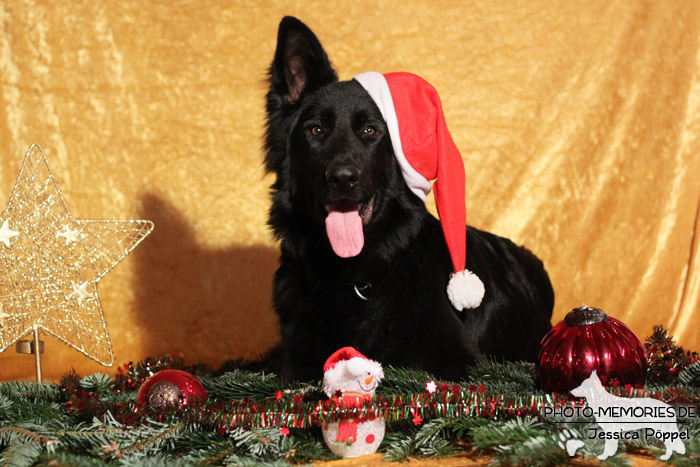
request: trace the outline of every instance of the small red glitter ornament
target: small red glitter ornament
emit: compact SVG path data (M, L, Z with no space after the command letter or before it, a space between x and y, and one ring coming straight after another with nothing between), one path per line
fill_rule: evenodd
M624 323L607 315L603 310L583 306L568 313L563 321L553 328L542 340L536 366L540 385L543 391L565 393L576 387L595 370L604 385L629 385L643 387L646 377L646 358L643 346L637 337Z
M139 389L136 399L137 406L141 407L147 404L154 409L177 408L190 405L196 402L204 402L207 398L207 394L204 388L197 378L186 372L181 370L165 369L147 378Z

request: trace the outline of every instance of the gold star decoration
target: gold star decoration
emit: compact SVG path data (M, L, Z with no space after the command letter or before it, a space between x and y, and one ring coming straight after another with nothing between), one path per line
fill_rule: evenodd
M153 230L153 223L143 220L80 220L72 218L41 147L35 144L29 148L7 206L0 216L0 353L34 329L42 329L103 365L110 366L113 362L112 348L97 291L97 283L141 242Z
M12 238L18 235L18 232L11 230L8 226L8 222L6 219L3 224L0 228L0 240L5 246L9 248L11 246L11 242Z
M64 237L66 245L68 245L73 242L76 241L79 235L80 234L78 230L71 230L69 226L65 225L63 231L56 234L57 236Z
M0 305L0 327L2 327L4 319L9 317L10 315L4 312L4 307L1 302Z

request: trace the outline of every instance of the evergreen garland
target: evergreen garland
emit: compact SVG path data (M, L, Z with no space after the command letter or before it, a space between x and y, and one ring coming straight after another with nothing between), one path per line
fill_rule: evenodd
M650 378L657 382L670 384L675 383L679 380L680 375L690 366L695 365L695 371L694 375L698 375L699 371L697 365L699 358L698 353L686 350L682 347L677 345L669 335L668 329L660 325L655 325L651 336L646 339L644 346L647 358L647 370Z
M335 459L323 442L318 425L342 415L342 409L325 400L320 382L285 384L274 374L236 370L217 375L203 372L201 367L185 368L181 356L165 355L126 365L115 378L100 373L84 377L71 372L57 383L0 382L0 466L69 465L189 466L194 465L288 465ZM594 422L570 424L541 416L540 410L546 406L581 406L581 402L568 395L543 393L537 389L534 365L528 363L483 361L471 368L466 379L458 382L438 381L425 372L388 366L374 401L357 410L359 416L383 415L387 422L387 433L379 449L387 460L400 461L415 457L488 456L498 465L567 465L571 459L565 449L566 441L577 438L586 441L576 454L593 460L603 449L603 440L586 438ZM630 397L649 396L681 404L700 406L700 365L696 355L674 345L663 328L656 329L648 342L649 378L644 390L621 386L608 389L614 394ZM135 406L135 393L146 378L163 369L185 369L199 376L210 397L205 404L158 412L153 409ZM673 454L673 465L697 465L700 458L700 418L679 421L679 429L691 432L684 455ZM643 439L620 443L617 454L605 461L603 465L629 465L625 452L662 456L665 449L659 441ZM436 381L432 392L426 383Z

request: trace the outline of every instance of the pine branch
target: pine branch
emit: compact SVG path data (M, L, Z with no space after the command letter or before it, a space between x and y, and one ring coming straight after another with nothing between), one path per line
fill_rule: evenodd
M42 453L36 461L37 464L43 466L47 465L49 466L66 467L70 466L91 467L104 467L108 465L104 460L94 457L90 457L76 453L60 452L56 452L54 453Z
M247 430L238 428L228 434L237 450L236 455L240 455L245 454L257 461L277 461L284 460L290 457L293 448L291 440L287 437L282 435L280 429L270 428L255 429Z
M296 464L300 463L305 464L315 461L329 461L339 458L330 451L317 433L315 437L311 430L292 429L289 436L286 438L290 441L289 449L285 455L285 459L292 463Z
M40 400L55 401L59 401L63 400L62 394L58 385L54 383L38 383L30 381L12 381L0 383L0 394L5 396L13 400L19 400L28 398Z
M22 442L16 437L0 454L0 466L15 467L22 467L34 464L42 452L43 450L41 446L33 442Z
M317 388L309 385L297 382L285 385L276 374L257 373L241 370L235 370L232 372L226 373L219 377L214 378L210 377L201 377L200 380L210 396L210 397L228 400L261 399L274 398L279 391L290 393L294 393L296 391L300 393L309 392L309 390L317 390Z
M65 422L67 418L62 406L58 403L42 399L35 399L32 397L17 397L17 394L13 394L14 400L9 397L0 395L0 426L7 426L16 425L31 429L35 427L40 430L43 428L50 431Z
M156 424L156 422L151 422L154 426L155 433L143 439L137 439L130 445L124 447L120 450L123 456L137 451L143 455L156 454L161 450L164 444L168 444L171 439L176 437L185 427L184 423L179 423L171 426L166 424ZM172 449L172 444L169 445Z
M274 461L263 461L253 458L245 457L241 457L236 455L232 455L226 459L225 465L228 465L240 467L287 467L288 465L286 461L281 459Z
M385 377L377 389L377 394L381 395L398 394L396 395L407 394L412 394L425 392L426 388L426 382L436 380L434 376L425 371L407 368L399 368L391 366L385 366L384 371Z
M45 451L52 452L58 442L57 440L43 435L38 434L24 428L14 426L0 427L0 446L7 446L4 450L0 451L0 465L6 466L23 465L31 465L40 454Z
M567 453L552 439L539 435L524 440L520 440L511 444L504 444L496 447L488 454L495 456L494 463L497 459L502 464L514 466L528 466L532 465L547 466L568 465L570 461Z
M226 459L234 455L235 455L236 449L228 442L226 443L219 443L212 446L206 450L192 451L182 460L196 460L198 464L217 465L221 464Z
M534 364L526 362L499 362L493 359L485 359L478 362L468 370L467 384L483 384L488 391L493 392L519 393L536 391L537 389Z
M680 373L678 378L680 383L687 386L695 387L700 388L700 360L685 367L685 369Z
M41 445L46 444L54 440L49 439L42 435L37 434L29 430L15 426L9 426L7 427L0 428L0 444L8 444L18 439L24 442L35 443Z
M233 446L228 438L214 431L203 429L197 426L191 426L181 432L181 436L174 438L172 448L169 452L175 457L199 461L207 461L214 464L222 459L227 455L234 452Z
M132 456L123 458L117 460L116 464L127 467L161 467L165 466L170 467L192 467L192 463L182 459L173 458L167 455L161 454L136 458Z
M78 425L79 430L69 431L62 431L57 433L63 447L73 452L83 453L95 457L103 457L108 459L137 458L148 456L155 456L172 447L171 439L177 437L184 426L182 424L173 426L148 420L138 426L129 426L120 424L108 411L102 419L94 419L91 425Z
M506 422L495 422L492 424L475 428L472 432L472 438L474 443L477 448L485 449L513 442L525 441L533 437L539 436L541 433L542 424L533 420L524 420L519 418L514 420Z
M99 373L94 374L83 378L78 382L79 386L85 389L103 393L107 393L111 392L114 387L114 380L109 376L105 374Z
M454 443L449 441L445 436L447 428L452 425L459 423L458 419L450 419L442 418L432 420L422 426L415 438L415 446L420 454L425 457L450 457L462 452L463 449Z
M499 464L513 466L528 466L532 465L545 466L570 465L572 459L565 449L566 437L563 436L563 430L552 424L545 424L540 427L542 431L525 435L535 424L526 427L522 424L515 421L506 423L509 427L496 428L488 436L490 447L486 449L481 449L480 453L493 457L492 464ZM577 461L582 458L593 459L603 451L603 443L600 439L590 440L586 439L586 443L577 452ZM609 466L626 466L630 465L624 456L624 446L621 442L617 454L603 462L602 465ZM580 430L568 429L571 438L585 439L585 437ZM503 443L497 443L500 437ZM490 427L485 431L492 431Z
M323 442L316 424L341 415L338 408L323 395L319 384L284 383L275 375L238 370L215 377L201 377L209 396L208 402L161 412L144 406L135 411L134 400L138 385L152 370L181 365L182 360L171 356L132 364L115 380L101 373L82 378L75 373L65 376L61 385L26 382L0 383L0 465L126 465L130 466L251 465L281 465L335 459ZM503 363L487 359L471 369L467 380L458 384L436 381L431 374L415 370L387 367L376 398L357 409L362 416L382 414L387 422L387 433L379 449L390 461L410 458L452 456L466 451L492 457L494 463L513 465L566 465L571 459L564 448L567 439L563 433L586 441L576 454L592 460L603 451L603 440L587 438L588 425L574 425L549 419L538 419L542 407L563 407L573 403L567 395L544 394L536 388L534 366L523 362ZM655 330L656 359L677 368L679 386L651 382L658 392L613 388L610 392L625 397L652 397L697 407L700 400L700 365L692 361L696 354L676 348L663 329ZM679 429L691 432L691 440L685 442L686 455L675 454L670 461L679 466L697 465L700 454L700 419L679 420ZM665 450L660 442L645 439L620 443L618 453L602 465L627 465L624 451L662 454Z
M401 430L395 429L386 433L383 441L379 449L380 452L385 452L385 459L393 462L406 460L416 452L414 438L418 428L406 427L406 430Z
M660 325L653 326L653 334L647 338L644 344L647 362L647 381L650 383L660 383L673 384L677 382L680 374L686 367L699 361L700 357L697 352L691 352L676 344L670 335L668 329Z
M392 424L379 450L385 452L385 459L392 461L403 461L410 457L448 457L456 455L464 451L464 447L458 444L458 441L466 439L471 430L485 424L487 420L476 418L437 418L426 423L419 428L406 422Z
M121 430L117 428L97 428L89 427L82 430L59 432L57 434L61 443L62 451L94 456L102 456L104 446L111 446L115 435Z
M13 401L5 395L0 394L0 419L9 419L10 413L13 405Z

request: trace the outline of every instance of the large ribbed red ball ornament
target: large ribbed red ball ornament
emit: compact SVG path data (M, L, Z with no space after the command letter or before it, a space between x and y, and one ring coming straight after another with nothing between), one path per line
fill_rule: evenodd
M197 378L187 372L180 370L167 369L158 372L146 379L139 389L136 399L136 404L140 407L147 404L153 409L178 408L198 402L203 403L207 398L207 394L204 388Z
M583 306L568 313L563 321L553 328L542 340L536 365L539 383L543 391L565 393L576 387L595 370L603 385L610 385L614 382L622 385L629 384L640 388L644 385L646 377L646 361L644 349L638 338L624 323L607 315L603 310Z

